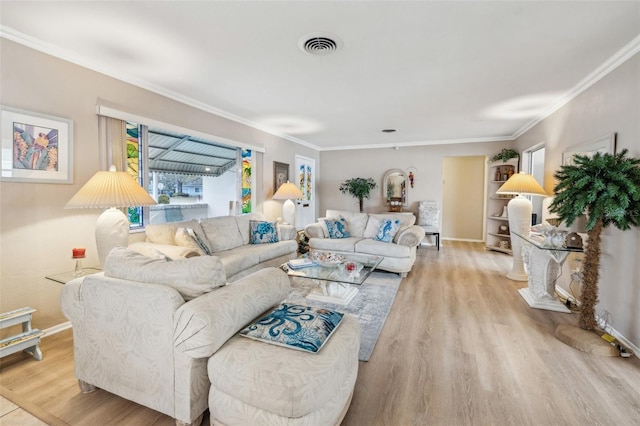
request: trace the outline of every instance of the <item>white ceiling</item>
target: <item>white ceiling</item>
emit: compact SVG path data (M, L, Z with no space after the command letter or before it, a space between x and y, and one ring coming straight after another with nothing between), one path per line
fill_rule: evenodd
M1 1L0 6L0 35L181 101L321 150L383 146L397 146L513 139L635 53L640 50L640 1L288 1L231 1L25 2ZM335 34L345 43L340 51L327 56L311 56L297 46L302 36L319 31ZM398 129L396 133L381 133L386 128Z

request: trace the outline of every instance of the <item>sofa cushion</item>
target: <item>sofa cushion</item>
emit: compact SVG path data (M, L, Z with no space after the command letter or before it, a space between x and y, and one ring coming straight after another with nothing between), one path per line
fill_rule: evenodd
M168 261L166 259L150 258L128 248L116 247L108 254L104 267L104 276L140 282L167 285L177 290L185 300L190 300L198 297L216 288L226 284L226 277L223 263L215 256L198 256L180 260Z
M335 218L344 217L349 228L350 235L356 237L362 237L366 226L369 214L365 213L355 212L336 210L326 210L326 218Z
M265 411L289 418L299 418L324 406L331 400L346 378L352 376L353 368L357 369L357 360L360 343L360 328L357 319L350 315L345 315L339 328L320 352L313 354L258 342L235 335L208 360L208 374L213 387L236 399Z
M288 295L291 289L288 276L281 270L277 268L265 268L205 295L183 304L175 313L174 342L174 347L193 358L209 357L214 353L230 338L255 318L276 305Z
M256 244L275 243L279 241L278 237L277 226L277 222L262 221L250 220L250 233L251 231L250 240L251 244Z
M242 236L239 230L235 216L222 216L218 217L202 219L200 223L208 241L212 252L215 253L221 251L227 250L242 246L244 243Z
M391 243L399 229L401 223L399 219L392 219L388 218L382 220L376 235L375 240L384 242Z
M298 248L298 243L294 240L287 240L285 241L279 241L279 242L266 245L260 245L254 246L257 250L259 257L259 262L261 263L283 256L293 254L294 258Z
M327 218L323 221L326 227L327 231L328 237L336 239L350 237L350 234L348 226L344 217L340 217L338 218Z
M411 213L400 213L388 212L390 213L370 214L363 235L364 238L369 238L374 239L376 236L383 219L397 219L401 221L399 229L403 229L414 224L415 222L415 216Z
M257 212L245 214L235 216L236 223L244 244L247 245L251 243L251 236L250 221L254 220L259 221L264 221L265 219L264 214Z
M341 323L344 314L326 309L293 304L282 303L278 306L240 331L241 336L271 344L312 353L318 353Z
M196 251L201 255L211 255L211 249L209 248L203 232L198 233L198 231L191 228L185 228L179 227L176 231L174 238L176 245L183 247L189 247Z
M228 277L231 277L244 270L254 267L260 263L260 252L262 248L272 246L251 245L248 245L236 248L217 252L216 251L215 256L219 257L223 264Z
M347 238L338 239L322 238L314 238L310 239L309 244L311 249L316 249L326 251L351 252L354 252L356 243L363 239L362 238L356 237L349 237Z
M357 253L381 256L386 257L407 258L411 257L411 247L396 244L392 244L372 239L362 239L357 242L354 249ZM415 246L413 248L415 251Z
M190 228L195 230L200 235L205 235L197 220L190 220L189 221L152 224L146 224L145 229L146 241L157 244L174 245L178 245L175 240L175 235L178 228Z

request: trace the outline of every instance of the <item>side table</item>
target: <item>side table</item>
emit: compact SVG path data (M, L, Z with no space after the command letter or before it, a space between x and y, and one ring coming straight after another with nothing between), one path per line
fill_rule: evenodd
M513 234L524 241L522 249L522 255L528 274L528 287L519 290L519 293L532 308L548 310L566 313L572 313L569 309L557 299L555 295L555 283L561 269L569 253L574 252L582 253L583 249L560 247L547 247L540 241L535 239L528 235L522 235L512 231Z
M46 276L45 278L56 282L61 284L65 284L74 279L77 278L101 272L102 270L96 267L87 267L83 268L84 274L80 276L76 275L75 271L70 271L52 275Z

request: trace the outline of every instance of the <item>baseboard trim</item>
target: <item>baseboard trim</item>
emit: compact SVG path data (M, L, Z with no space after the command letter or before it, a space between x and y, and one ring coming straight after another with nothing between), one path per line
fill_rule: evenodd
M47 337L63 331L72 328L70 321L66 321L68 322L65 322L43 330L44 334L42 337Z
M596 313L596 319L600 327L609 334L614 337L624 346L629 349L633 352L634 356L640 359L640 347L637 346L616 330L610 325L607 325L605 320L601 316ZM569 294L566 290L556 285L556 291L561 297L565 298L569 298L575 302L579 306L580 304L573 295Z
M469 242L480 243L485 242L481 239L467 239L461 238L445 237L441 237L442 240L450 241Z

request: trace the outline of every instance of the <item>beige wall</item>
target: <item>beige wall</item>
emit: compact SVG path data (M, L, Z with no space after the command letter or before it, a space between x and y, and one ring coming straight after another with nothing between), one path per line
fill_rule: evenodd
M640 158L640 53L636 55L556 112L516 140L519 151L541 142L546 143L544 187L551 194L555 184L554 173L561 164L562 153L569 146L589 142L601 136L612 133L617 133L617 150L627 148L631 156ZM640 346L640 244L640 228L634 228L624 232L612 227L604 230L602 242L601 273L599 284L599 302L596 309L598 315L608 311L611 325L634 344Z
M442 214L442 238L472 241L484 241L484 233L485 185L484 179L487 156L463 156L459 157L446 157L443 161L443 191Z
M493 156L503 148L512 146L511 142L489 142L485 143L475 143L406 147L396 150L391 148L359 150L325 151L321 152L321 161L320 170L322 177L318 190L320 202L319 209L320 217L328 209L358 210L358 201L347 194L342 194L338 189L342 182L353 177L373 178L378 184L370 199L364 201L364 209L368 212L377 212L386 211L383 195L382 180L385 173L388 169L414 170L415 180L414 188L408 188L408 207L404 210L410 210L417 214L417 202L421 200L435 200L442 205L443 189L443 160L447 157L482 156ZM477 177L478 181L484 182L484 170Z
M5 311L28 305L38 310L34 317L34 326L43 329L66 321L59 309L59 296L61 285L45 279L46 275L72 270L71 247L87 247L86 265L98 265L94 238L95 223L100 212L95 210L64 210L64 205L87 180L99 169L100 157L98 149L96 107L98 103L163 122L259 147L264 149L263 161L254 171L259 193L268 200L272 194L273 160L294 165L295 153L317 159L319 152L226 119L198 110L117 80L0 38L0 101L3 105L44 114L70 118L74 124L74 181L72 185L0 182L0 311ZM260 199L258 205L272 220L281 215L281 204Z

